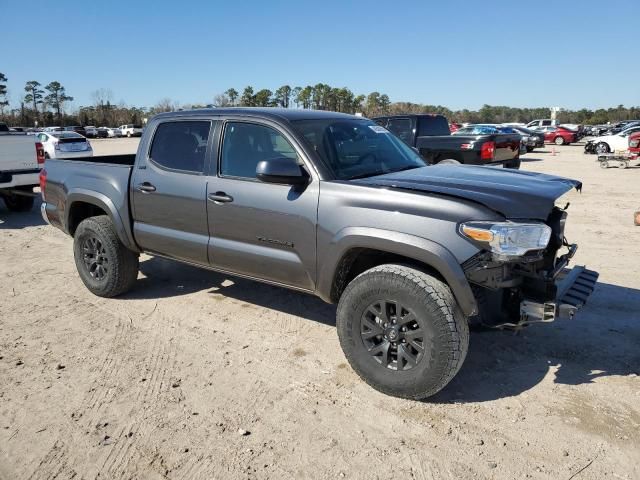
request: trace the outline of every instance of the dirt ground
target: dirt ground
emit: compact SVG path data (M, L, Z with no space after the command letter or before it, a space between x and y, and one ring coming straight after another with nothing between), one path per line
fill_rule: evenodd
M581 145L541 149L524 157L523 169L577 177L584 182L583 194L571 193L567 237L581 246L574 260L600 272L600 282L589 303L574 320L528 328L518 335L508 332L473 333L467 361L454 381L436 397L424 402L400 400L377 393L360 380L345 362L334 328L334 308L313 297L143 255L137 288L122 298L108 300L92 296L82 285L74 266L71 240L58 230L44 225L37 208L27 214L12 214L0 206L0 479L213 479L260 478L465 479L640 479L640 227L633 227L633 212L640 209L640 168L600 170L593 156L583 155ZM137 139L93 140L96 154L135 152Z

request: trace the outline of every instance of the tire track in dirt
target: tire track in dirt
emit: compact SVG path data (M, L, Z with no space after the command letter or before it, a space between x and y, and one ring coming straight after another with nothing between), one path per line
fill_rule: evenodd
M47 453L40 462L32 474L28 478L28 480L53 480L58 478L63 479L71 479L77 476L77 472L69 465L68 452L66 445L61 440L56 440Z
M140 366L135 368L145 372L143 377L136 384L137 391L131 395L133 399L133 405L127 424L119 430L114 446L101 463L99 474L109 478L120 478L128 475L128 467L132 462L137 464L145 458L151 460L150 454L144 448L153 432L149 426L145 427L143 420L145 413L158 405L171 388L171 379L176 368L178 348L176 339L171 337L173 322L168 322L162 314L154 310L159 328L154 329L155 334L152 341L143 343L151 346L145 353L145 358L135 364Z

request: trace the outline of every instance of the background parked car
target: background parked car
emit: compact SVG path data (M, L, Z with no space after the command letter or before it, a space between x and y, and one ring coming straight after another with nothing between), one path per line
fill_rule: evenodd
M101 127L97 128L97 138L108 138L109 134L108 133L108 128L104 127Z
M121 132L121 136L131 137L134 136L142 136L143 129L141 125L128 124L118 127Z
M66 126L68 127L64 127L64 131L68 131L75 132L85 137L86 137L86 132L84 128L85 127L79 126Z
M87 138L75 132L68 131L62 132L41 132L37 134L38 141L41 142L45 153L45 158L58 158L63 159L80 157L93 156L93 151L90 143Z
M640 132L636 132L629 135L629 152L635 155L635 156L639 156L640 154Z
M568 129L562 127L550 126L545 126L536 128L534 130L542 132L544 136L545 142L551 143L555 143L557 145L562 145L574 143L577 141L577 133Z
M527 152L531 152L536 148L540 148L544 146L545 137L543 133L539 131L535 131L524 127L511 125L511 128L519 132L523 137L523 141L525 144Z
M596 153L600 154L614 152L627 149L629 145L629 137L630 135L640 131L640 125L636 125L616 134L601 136L591 140L585 145L585 153Z
M96 127L94 126L86 126L84 127L85 131L85 136L88 138L95 138L98 136L98 132Z
M555 120L549 119L539 119L529 122L525 127L531 129L535 128L549 126L555 126L559 123Z

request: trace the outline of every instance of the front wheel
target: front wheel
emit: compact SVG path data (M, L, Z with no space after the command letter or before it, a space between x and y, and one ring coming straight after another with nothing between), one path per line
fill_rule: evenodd
M526 149L527 153L530 153L534 151L534 147L530 146L527 146Z
M74 257L78 272L85 286L94 294L101 297L112 297L122 294L131 289L137 277L139 262L138 255L124 246L118 237L114 226L108 216L98 216L85 219L78 225L74 237Z
M127 138L131 138L131 134L129 131L127 134Z
M460 310L448 286L439 280L413 267L399 264L386 264L368 270L356 277L347 287L341 297L338 305L336 326L341 346L349 363L359 376L375 389L387 394L404 398L421 399L434 395L447 385L458 372L467 354L469 339L469 330L467 320Z
M564 145L565 143L565 141L563 137L562 136L558 136L554 139L554 143L557 145Z
M610 151L609 145L603 142L601 142L596 145L596 151L598 154L602 154L609 153Z

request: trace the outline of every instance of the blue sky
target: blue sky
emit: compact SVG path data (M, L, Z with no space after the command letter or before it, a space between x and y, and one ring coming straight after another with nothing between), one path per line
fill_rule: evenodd
M0 0L0 22L4 47L0 51L0 72L6 74L12 102L19 100L25 81L36 79L44 84L56 79L64 85L77 106L91 102L91 92L99 88L111 89L115 102L124 101L127 105L150 106L166 96L183 103L210 103L215 95L232 86L240 91L247 85L274 90L281 85L302 86L321 82L366 94L374 90L389 94L392 101L408 101L475 109L485 104L517 106L559 106L568 108L640 105L639 23L640 1L450 1L446 2L326 0L320 2L290 1L184 1L59 2Z

